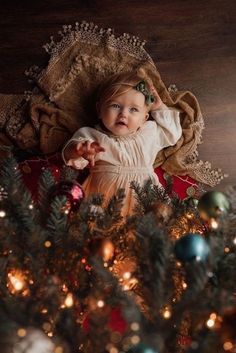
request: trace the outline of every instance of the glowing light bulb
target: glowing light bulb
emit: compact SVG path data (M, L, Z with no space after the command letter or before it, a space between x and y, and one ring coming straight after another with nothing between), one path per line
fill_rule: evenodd
M216 220L212 218L211 220L210 218L210 225L212 229L217 229L219 225L217 221Z
M126 272L123 274L123 278L126 280L130 279L131 277L131 272Z
M7 276L8 276L8 281L7 286L9 290L12 294L23 291L26 287L25 278L23 277L25 277L23 273L19 271L11 271L13 272L9 272ZM28 292L24 293L27 294L27 293Z
M214 327L215 323L215 320L211 319L208 319L206 323L207 327L211 328Z
M165 319L169 319L171 316L171 311L169 307L165 307L163 312L163 316Z
M114 251L115 249L113 244L110 240L106 240L103 242L102 249L102 253L103 259L106 263L107 261L112 259L114 255Z
M212 320L216 320L217 316L217 314L215 313L211 313L210 316L211 321Z
M6 216L6 212L4 210L0 210L0 217L3 218Z
M21 338L26 336L26 332L27 333L25 329L23 328L19 328L21 329L18 329L17 333L18 337L22 337Z
M99 308L105 307L104 306L105 304L103 300L98 300L97 305Z
M51 247L52 243L51 242L47 240L46 242L45 240L44 246L47 248Z
M232 350L233 346L232 342L228 341L227 341L225 342L224 342L223 346L224 350L228 351Z
M134 345L139 343L140 341L140 337L137 335L135 335L131 337L131 341L133 345L134 343Z
M135 322L133 322L132 324L131 322L130 328L131 326L131 330L136 331L137 331L141 328L140 327L139 323Z
M68 293L65 299L64 303L66 307L72 307L74 305L74 301L72 293Z

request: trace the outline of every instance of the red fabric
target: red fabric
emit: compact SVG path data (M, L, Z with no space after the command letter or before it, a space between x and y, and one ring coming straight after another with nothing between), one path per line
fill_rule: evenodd
M34 199L37 199L37 193L39 178L45 168L50 168L57 181L60 176L60 171L63 164L60 154L55 154L45 159L37 157L31 159L20 163L20 169L22 173L23 179L26 185L32 193ZM187 176L183 176L179 177L177 176L173 176L173 191L178 195L180 199L184 199L189 196L187 193L188 188L193 187L197 194L198 190L198 183L193 179ZM166 185L166 181L164 177L165 173L159 166L155 171L161 183L165 187Z
M177 176L173 176L172 178L173 186L172 191L178 195L180 199L184 199L188 197L187 191L189 187L194 187L197 195L198 193L198 184L195 180L188 176L180 176L182 177ZM166 186L166 181L164 177L165 172L163 171L161 167L159 167L155 169L155 173L156 173L159 179L159 180L164 187Z

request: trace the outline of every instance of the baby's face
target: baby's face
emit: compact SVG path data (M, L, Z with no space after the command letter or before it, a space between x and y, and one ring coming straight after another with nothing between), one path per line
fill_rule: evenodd
M141 127L148 118L147 106L145 104L145 98L143 94L139 92L134 89L132 89L118 96L107 102L101 104L100 111L100 117L105 127L114 135L120 136L124 136L132 133L137 131L139 127Z

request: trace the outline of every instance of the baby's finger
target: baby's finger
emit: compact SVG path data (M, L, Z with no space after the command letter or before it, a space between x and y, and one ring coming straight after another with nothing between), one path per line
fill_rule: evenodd
M86 158L89 162L89 166L92 167L95 165L95 161L94 154L88 154L86 157Z
M96 153L100 152L104 152L105 150L105 148L101 146L98 142L93 142L91 145L92 148L94 148Z
M86 153L90 154L91 152L91 146L92 142L90 141L86 141L86 146L85 144L86 148L85 153Z
M85 151L84 143L80 142L78 143L77 143L76 147L76 151L79 156L82 156Z

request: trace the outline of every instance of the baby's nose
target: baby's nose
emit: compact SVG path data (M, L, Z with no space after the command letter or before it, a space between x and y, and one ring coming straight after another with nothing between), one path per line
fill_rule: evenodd
M128 114L129 112L127 108L124 108L120 109L119 115L120 113L120 115L125 117L129 115Z

